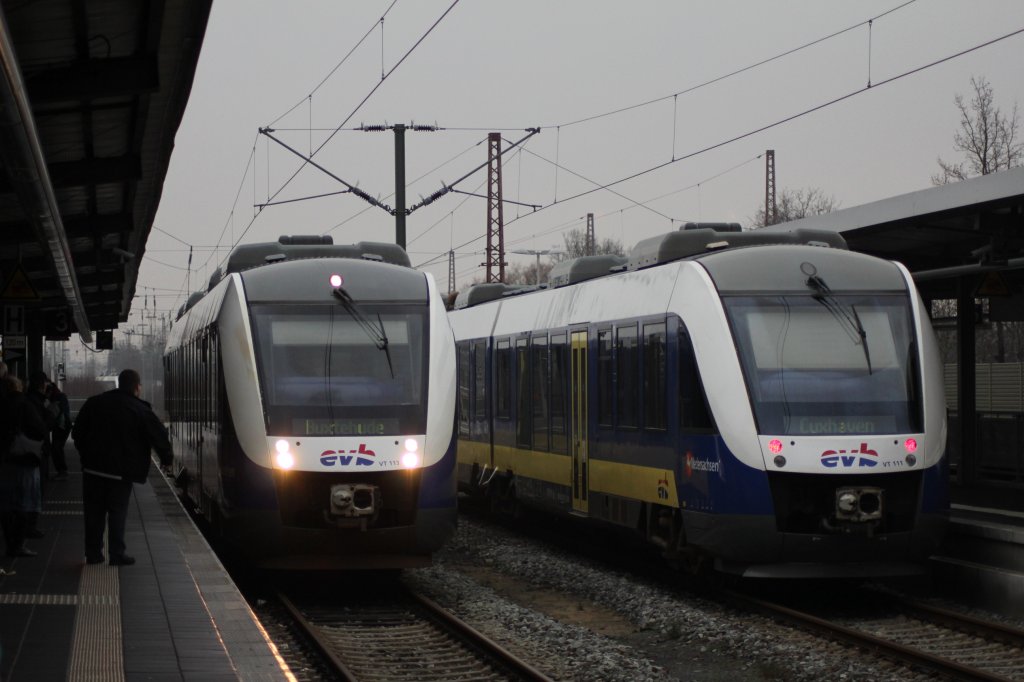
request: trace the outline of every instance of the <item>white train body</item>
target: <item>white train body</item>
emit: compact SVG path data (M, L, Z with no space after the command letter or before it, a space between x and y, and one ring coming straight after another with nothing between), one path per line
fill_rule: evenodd
M466 295L450 315L460 360L459 481L465 490L634 529L679 559L712 560L718 569L750 576L849 576L913 574L941 540L948 511L946 475L946 412L939 355L928 317L908 272L901 265L850 251L834 235L810 234L787 237L694 230L642 242L614 273L591 278L584 265L608 272L608 258L585 259L553 275L555 287L533 291L482 289L479 303Z
M454 464L454 344L440 295L432 276L407 268L407 257L386 245L358 244L351 248L300 242L250 246L242 251L204 296L184 311L172 328L165 354L166 390L172 440L185 493L214 527L240 551L271 568L385 568L424 564L454 530L456 519ZM359 257L365 252L382 252L391 262Z

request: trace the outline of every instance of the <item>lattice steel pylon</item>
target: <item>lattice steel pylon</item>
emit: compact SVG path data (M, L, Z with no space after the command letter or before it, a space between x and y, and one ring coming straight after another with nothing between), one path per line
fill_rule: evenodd
M766 183L765 206L765 218L764 223L766 226L776 224L778 220L778 215L776 199L775 160L774 150L768 149L765 154L766 160Z
M449 295L455 292L455 255L453 250L449 250L448 273L448 291Z
M596 245L594 223L594 213L587 213L587 221L585 245L585 255L590 256L596 255L595 250Z
M504 258L502 181L501 174L501 133L494 132L488 134L488 182L487 205L487 243L486 262L482 264L486 266L486 282L504 282L504 269L506 264Z

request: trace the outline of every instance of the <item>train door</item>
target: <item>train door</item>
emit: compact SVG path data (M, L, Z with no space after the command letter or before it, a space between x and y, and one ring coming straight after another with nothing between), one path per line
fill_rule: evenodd
M588 423L587 410L587 331L572 332L571 341L570 386L570 425L572 472L572 505L574 513L588 514L588 451L587 428Z

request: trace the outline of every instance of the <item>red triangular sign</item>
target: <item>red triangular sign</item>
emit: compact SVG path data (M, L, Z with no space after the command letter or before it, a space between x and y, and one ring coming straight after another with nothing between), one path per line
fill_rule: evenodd
M979 286L976 293L976 297L997 297L1008 296L1012 293L1007 283L1001 274L995 270L986 274Z
M23 269L20 262L16 267L7 281L0 296L0 299L11 300L38 300L39 296Z

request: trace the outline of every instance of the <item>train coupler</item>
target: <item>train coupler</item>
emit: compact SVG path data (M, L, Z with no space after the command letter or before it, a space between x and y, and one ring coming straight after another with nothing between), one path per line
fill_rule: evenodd
M330 495L330 508L324 515L327 521L339 526L361 525L376 518L381 507L381 495L380 490L376 485L362 484L336 484L331 486Z

